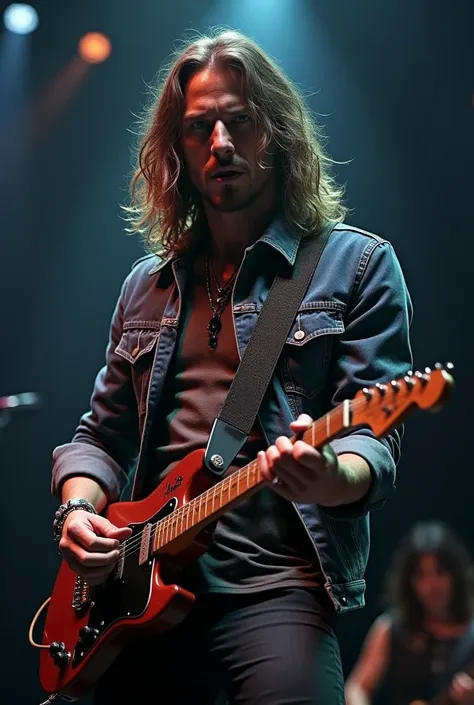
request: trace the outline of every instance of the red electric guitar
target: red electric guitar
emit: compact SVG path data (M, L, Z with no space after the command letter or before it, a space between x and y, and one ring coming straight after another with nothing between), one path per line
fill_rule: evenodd
M182 460L150 496L140 501L114 503L107 508L106 516L114 525L131 527L134 533L122 545L119 559L112 575L100 586L90 587L63 562L58 572L48 610L43 637L43 646L40 658L40 680L45 692L76 700L85 694L126 644L140 633L160 632L170 629L181 621L193 607L194 595L178 585L180 569L206 551L212 536L212 529L218 517L243 498L268 484L261 476L255 460L216 483L211 474L203 466L204 450L197 450ZM437 365L433 371L429 369L359 391L353 400L347 400L313 423L301 438L314 447L321 447L347 429L368 426L377 437L383 436L400 423L410 408L433 409L442 405L454 380L445 367Z

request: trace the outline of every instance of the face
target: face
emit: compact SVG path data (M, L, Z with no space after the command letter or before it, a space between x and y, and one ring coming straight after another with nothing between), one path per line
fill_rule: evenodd
M450 573L441 569L438 561L435 555L429 554L425 554L420 557L417 569L412 581L412 586L417 597L424 610L432 614L446 614L449 610L452 598L453 584L452 577Z
M181 136L181 141L185 163L191 182L200 193L207 206L222 212L233 212L245 209L274 192L274 158L270 153L258 154L258 133L249 112L242 87L242 79L237 71L222 67L215 66L199 71L190 78L185 88L185 106Z

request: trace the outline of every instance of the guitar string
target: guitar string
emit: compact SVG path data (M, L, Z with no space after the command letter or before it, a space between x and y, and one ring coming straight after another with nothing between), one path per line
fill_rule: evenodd
M190 512L197 506L198 502L202 503L202 497L211 492L220 485L215 485L205 491L162 519L151 525L150 531L152 531L160 524L164 532L171 525L184 518L185 514ZM145 529L144 529L130 539L124 553L124 558L139 549ZM240 469L234 474L225 479L221 486L227 482L229 487L225 488L230 491L232 484L235 480L238 473L243 473L255 466L257 461L253 460L252 462ZM327 415L334 415L342 410L338 406L321 419L319 419L312 424L316 429L320 429L325 428L326 421L325 420ZM352 405L357 404L353 400Z
M157 522L151 524L150 528L141 530L129 540L124 540L125 549L119 558L124 558L129 556L140 548L145 530L154 531L158 525L162 525L164 532L170 526L181 519L200 502L202 504L202 497L208 494L211 499L211 492L216 489L220 485L214 485L176 510ZM322 418L315 421L312 425L317 430L326 430L327 417L334 416L342 411L340 404ZM231 485L237 477L237 473L242 473L247 470L251 469L251 465L256 465L257 461L254 460L223 481L228 483L228 490L232 489ZM357 410L358 407L367 403L366 397L350 400L351 410ZM176 539L171 539L168 543ZM210 501L206 500L205 504Z
M202 499L207 493L211 498L211 492L220 486L217 484L205 491L162 519L150 525L150 533L154 531L160 524L164 531L178 521L183 519L186 513L189 513L198 503L202 504ZM127 543L128 539L124 541L125 549L122 556L118 557L124 559L140 549L145 528L130 539L131 543ZM341 404L314 422L310 428L317 430L326 430L328 418L344 411ZM254 460L224 480L221 487L227 482L228 486L227 490L230 492L233 483L240 473L250 470L258 462ZM351 411L355 411L361 406L366 404L367 400L365 396L360 397L349 401ZM417 375L412 375L411 380L416 383ZM166 542L161 548L162 548L178 537L176 537ZM411 393L415 387L411 386L408 390ZM197 525L194 524L190 529ZM208 500L204 503L207 504Z
M197 506L198 502L202 504L202 497L208 493L211 498L211 492L220 486L215 484L214 486L205 491L162 519L152 523L149 530L152 532L161 524L164 532L177 521L184 519L185 514ZM123 542L126 546L122 558L128 557L140 548L145 529L131 538L131 543L127 545L127 540ZM316 420L312 425L316 430L326 430L327 417L334 416L342 411L341 405L340 404L320 419ZM254 460L226 479L229 485L227 489L230 491L232 483L237 478L237 474L251 468L258 461ZM351 410L356 410L361 406L366 404L368 400L364 397L350 401ZM161 548L162 548L178 537L176 537L166 542ZM195 526L195 523L189 530ZM206 500L205 504L210 501Z

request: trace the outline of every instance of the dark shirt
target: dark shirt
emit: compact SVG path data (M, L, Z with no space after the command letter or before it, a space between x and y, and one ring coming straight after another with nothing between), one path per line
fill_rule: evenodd
M465 667L470 658L474 658L474 632L471 624L466 628L466 632L456 638L448 639L440 639L423 630L412 632L406 628L395 619L391 628L390 653L390 662L382 691L376 701L385 705L410 705L413 701L422 700L430 701L448 688L454 675Z
M187 571L186 582L195 592L252 592L276 587L305 586L318 587L321 583L317 557L306 531L293 506L270 489L264 488L243 501L219 519L210 550ZM239 362L230 303L223 314L217 349L209 350L207 327L212 314L204 280L200 274L195 274L185 293L179 336L171 369L168 375L157 418L155 471L150 478L149 490L156 486L175 465L190 452L206 446L212 425L225 399ZM266 444L260 425L256 423L247 442L235 460L233 468L241 467L251 461Z

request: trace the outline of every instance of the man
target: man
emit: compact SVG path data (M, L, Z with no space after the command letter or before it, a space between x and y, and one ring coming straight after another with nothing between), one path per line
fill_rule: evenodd
M253 41L233 31L195 40L176 57L148 115L128 215L132 229L144 232L153 254L138 262L127 277L113 317L105 367L98 374L89 412L81 420L73 441L54 450L53 490L63 503L73 499L87 500L86 511L73 502L61 527L60 549L71 567L91 583L103 581L117 561L117 547L130 533L95 514L117 499L129 480L133 499L144 497L189 451L205 446L275 274L293 266L300 241L329 221L337 223L300 308L255 426L234 467L243 465L258 454L261 471L273 483L231 510L218 522L210 550L185 572L183 583L198 595L192 614L170 633L138 642L121 654L96 687L96 703L212 703L217 691L224 690L231 703L342 705L344 689L337 641L333 629L333 614L363 605L365 567L369 544L368 514L392 492L399 451L399 433L379 441L366 429L336 440L321 453L300 441L293 446L287 438L362 387L406 373L412 363L408 335L411 307L400 268L389 242L343 224L342 194L328 174L330 161L321 148L316 127L293 85Z

